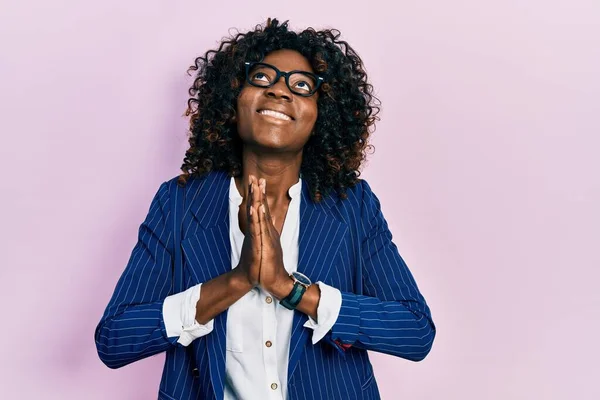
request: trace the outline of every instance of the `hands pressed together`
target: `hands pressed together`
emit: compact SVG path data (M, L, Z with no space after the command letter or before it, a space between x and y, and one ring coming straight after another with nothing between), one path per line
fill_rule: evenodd
M283 261L283 254L280 242L280 235L274 225L274 221L270 213L266 196L266 179L257 180L255 176L250 175L248 189L246 206L247 226L238 267L252 287L259 285L264 289L280 299L279 293L287 295L293 285L288 273L285 269Z

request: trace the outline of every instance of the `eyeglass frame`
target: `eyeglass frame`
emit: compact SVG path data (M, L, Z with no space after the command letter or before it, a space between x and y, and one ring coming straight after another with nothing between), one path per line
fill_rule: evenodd
M246 82L254 87L267 88L274 86L280 79L282 77L284 77L287 88L293 93L300 96L305 97L309 97L314 95L318 90L320 86L324 81L324 78L320 76L310 72L301 70L294 70L286 72L280 70L276 67L270 64L262 62L250 62L246 61L245 63ZM272 68L276 73L275 79L268 85L264 86L258 85L253 83L249 75L251 66L252 67L256 65L263 65ZM308 93L299 93L292 89L289 83L289 76L294 73L301 73L305 75L309 75L315 79L315 86L312 92Z

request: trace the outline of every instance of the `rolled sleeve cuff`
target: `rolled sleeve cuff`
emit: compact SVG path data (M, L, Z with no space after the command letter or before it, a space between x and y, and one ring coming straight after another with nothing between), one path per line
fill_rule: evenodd
M192 341L211 332L213 328L214 319L204 324L200 324L195 320L196 310L196 305L200 297L201 287L202 284L198 284L182 292L169 296L164 300L163 307L163 316L167 337L179 337L177 342L184 346L188 346Z
M320 289L320 299L317 308L317 322L309 315L307 322L302 326L312 329L312 343L315 344L321 340L331 329L335 324L341 309L342 301L342 294L339 290L328 285L322 282L317 282Z
M360 312L359 303L355 294L343 292L341 294L342 301L339 315L336 322L332 328L332 339L342 343L352 345L358 340L360 321Z

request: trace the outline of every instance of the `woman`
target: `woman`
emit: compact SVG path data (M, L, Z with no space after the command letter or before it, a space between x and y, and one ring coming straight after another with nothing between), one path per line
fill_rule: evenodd
M378 108L360 58L335 30L291 32L286 23L268 19L266 26L224 41L218 49L198 58L191 70L198 71L189 95L190 143L182 168L183 174L160 185L139 232L139 239L94 335L99 356L106 365L114 369L165 350L166 359L159 391L160 399L376 399L380 397L366 350L383 352L414 361L422 360L430 350L436 332L429 308L394 243L377 198L366 181L357 178ZM173 203L183 187L183 207L180 243L175 237ZM173 265L179 244L183 252L183 290L177 290Z

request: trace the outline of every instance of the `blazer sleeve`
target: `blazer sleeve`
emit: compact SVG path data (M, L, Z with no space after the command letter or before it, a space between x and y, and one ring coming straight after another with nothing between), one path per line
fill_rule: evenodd
M362 238L361 251L363 295L346 292L342 292L342 304L338 318L331 331L331 339L343 348L351 346L398 356L413 361L423 360L431 349L436 331L430 310L415 281L392 239L392 235L382 213L379 200L366 181L362 179L363 193L361 211Z
M110 368L118 368L133 362L166 350L177 343L178 336L168 338L162 313L164 299L170 294L172 283L171 250L172 234L168 220L170 214L168 182L163 182L154 196L145 219L139 228L137 242L133 249L125 269L117 283L113 294L95 331L95 341L98 354L101 360Z

